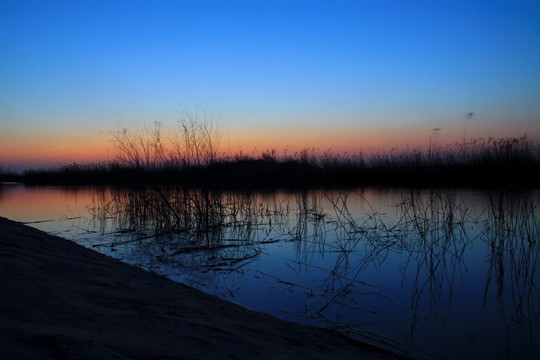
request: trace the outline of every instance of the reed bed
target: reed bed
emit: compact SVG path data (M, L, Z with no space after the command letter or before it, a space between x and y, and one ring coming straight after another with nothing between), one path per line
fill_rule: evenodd
M256 245L274 242L273 235L292 240L303 236L297 228L293 236L287 223L292 215L289 205L275 201L262 201L252 193L235 193L195 189L176 186L159 185L128 188L111 188L97 193L90 208L91 213L103 232L111 221L114 225L116 235L129 235L127 240L122 236L118 236L108 243L100 242L98 246L118 247L129 243L150 245L153 255L163 262L174 261L177 256L188 254L207 257L194 261L208 268L217 267L223 269L245 260L251 259L259 252ZM216 253L223 253L221 257L216 257ZM155 238L159 244L156 249ZM234 249L238 254L233 254Z
M255 275L274 283L282 292L303 294L305 301L303 308L283 310L299 317L312 319L349 334L393 344L394 340L381 338L371 332L370 318L375 319L379 314L368 305L368 298L377 298L410 314L410 343L401 345L412 346L418 323L429 318L434 311L444 318L452 315L453 294L460 292L469 271L467 257L470 250L480 242L487 245L486 259L488 263L483 304L496 301L509 328L518 326L533 342L533 329L540 319L540 295L536 271L539 267L540 237L539 199L536 192L488 191L489 205L484 209L475 208L466 198L458 198L452 190L438 191L403 190L401 201L393 205L394 214L386 214L374 209L362 195L353 191L298 191L286 194L208 190L163 184L116 188L110 187L96 194L92 208L95 221L101 224L103 233L114 223L114 231L96 246L145 253L149 269L174 268L179 272L196 271L218 279L220 272L242 278L262 255L269 256L273 246L286 243L296 248L296 258L279 260L290 270L290 276L272 274L259 269ZM380 287L364 276L373 269L383 267L388 258L399 256L402 288L406 287L410 298L396 297L396 291ZM226 282L215 287L225 297L234 297L236 287ZM368 210L360 214L350 208L361 201ZM332 258L332 266L322 265L317 259ZM198 286L196 276L189 279Z
M171 129L162 129L158 122L154 126L131 129L120 129L110 133L112 158L109 162L84 164L68 164L45 170L27 170L21 175L16 176L16 180L29 184L87 185L94 184L180 184L184 186L229 189L253 189L287 187L301 188L355 186L418 186L537 187L540 182L540 147L525 135L518 138L481 138L465 143L458 143L440 147L395 149L371 154L362 153L337 153L310 148L291 154L284 151L280 154L274 149L266 150L259 154L246 154L241 151L236 154L219 152L221 136L216 124L188 115L179 121L177 126ZM13 180L13 175L2 172L0 167L0 181Z
M536 340L532 326L540 320L540 290L538 286L538 271L540 267L540 221L538 207L540 203L534 196L521 196L517 194L500 192L490 194L490 205L486 210L487 215L481 223L483 231L481 238L491 249L489 256L489 266L484 293L484 303L491 301L495 298L505 319L505 327L509 330L516 327L524 329L521 333L531 343ZM506 301L505 297L509 297L512 301Z

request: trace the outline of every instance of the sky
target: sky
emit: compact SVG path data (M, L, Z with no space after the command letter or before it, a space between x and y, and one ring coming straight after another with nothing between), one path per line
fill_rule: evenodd
M135 1L48 1L0 0L0 164L16 169L112 159L110 131L151 125L158 121L165 128L175 128L179 119L192 115L215 123L220 130L222 151L258 154L267 149L292 152L307 148L351 153L428 146L434 128L441 128L436 140L440 145L483 137L524 136L540 141L540 2L512 0L420 1L383 0L333 1Z

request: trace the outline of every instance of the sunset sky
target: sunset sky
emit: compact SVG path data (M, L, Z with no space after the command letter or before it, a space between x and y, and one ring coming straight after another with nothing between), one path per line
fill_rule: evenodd
M0 163L14 169L110 159L110 131L125 127L150 126L157 121L165 128L173 128L180 117L190 114L215 122L221 131L223 151L257 153L273 148L293 152L306 147L353 152L411 146L427 146L432 128L442 128L437 141L444 144L482 136L527 136L540 141L540 1L471 1L404 1L400 0L344 1L48 1L2 0L0 4ZM476 113L472 120L465 117L468 112Z

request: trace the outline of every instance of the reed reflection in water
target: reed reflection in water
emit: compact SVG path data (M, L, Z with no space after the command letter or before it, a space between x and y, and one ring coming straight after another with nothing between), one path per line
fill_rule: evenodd
M371 205L360 191L307 191L263 193L213 191L172 186L103 189L95 192L91 209L93 225L101 236L93 238L92 247L196 287L243 304L251 308L305 323L333 327L349 334L417 354L421 351L451 358L500 356L505 353L508 358L535 358L540 352L538 341L540 306L539 280L537 275L540 232L538 193L498 192L476 193L473 199L451 191L404 191L386 208Z
M506 339L507 347L511 347L512 337L519 336L530 346L538 345L538 323L540 316L540 292L538 286L537 272L539 268L540 240L540 220L538 216L538 202L531 197L516 196L516 194L495 193L490 196L490 205L487 210L489 215L482 222L483 227L482 240L486 242L491 249L490 254L488 271L484 293L484 303L491 301L496 301L505 329L509 335Z

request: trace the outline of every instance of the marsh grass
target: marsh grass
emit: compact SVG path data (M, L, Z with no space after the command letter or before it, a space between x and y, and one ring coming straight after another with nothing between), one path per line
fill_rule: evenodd
M484 295L484 307L491 301L496 301L507 330L507 349L512 347L510 335L517 327L519 335L531 345L534 340L534 329L540 318L540 292L537 286L537 270L539 266L540 242L540 221L538 213L539 200L531 194L512 192L490 192L490 205L482 211L473 212L470 203L462 199L458 200L452 191L431 191L426 194L414 190L403 194L401 202L395 205L396 213L394 220L390 221L373 209L360 218L355 218L349 210L348 200L349 194L344 192L328 197L335 213L334 230L337 239L331 245L331 250L338 254L333 268L325 268L305 262L297 262L306 267L316 268L327 275L316 289L309 292L306 298L306 308L299 316L325 319L327 325L348 333L392 344L396 343L391 339L385 339L371 333L369 323L358 323L350 313L363 312L377 316L376 312L362 305L362 298L376 296L409 312L411 316L409 343L400 345L413 348L417 323L429 318L432 312L445 319L452 315L455 294L460 292L469 271L466 259L468 251L479 241L488 243L488 270ZM363 273L370 266L375 267L382 266L391 252L399 254L406 260L399 266L403 277L402 287L410 293L410 302L406 303L394 298L384 290L363 279Z
M479 139L463 144L455 144L442 147L394 149L369 155L363 153L351 154L345 153L337 154L329 150L322 152L310 147L291 155L284 151L280 156L275 149L263 151L260 155L239 153L219 153L221 136L215 123L189 115L179 120L176 127L164 130L157 121L154 126L132 129L119 129L110 133L113 158L109 162L90 164L69 164L46 170L27 170L18 179L28 184L62 184L67 185L86 184L180 184L184 186L230 189L252 189L288 187L303 188L357 186L422 186L537 187L540 182L540 147L526 136L518 138Z
M10 183L20 181L21 176L17 174L11 170L7 168L1 163L0 164L0 188L2 187L3 183Z
M301 291L305 296L304 308L295 315L319 320L338 330L394 344L393 339L384 339L369 332L369 321L359 321L358 312L377 317L377 312L363 303L367 297L380 299L407 312L411 317L409 348L413 345L417 324L436 312L446 319L451 314L455 288L462 286L468 270L466 264L467 251L479 240L489 244L489 271L486 282L484 304L492 300L494 291L508 325L531 328L540 318L540 296L535 279L538 262L540 227L537 214L538 199L526 200L527 196L496 195L503 188L538 187L540 162L539 149L528 138L482 139L443 148L397 150L371 155L318 154L314 149L307 149L297 154L278 156L275 151L266 151L260 156L217 154L219 135L210 124L186 119L173 134L164 134L159 125L131 132L122 130L112 134L116 157L111 163L83 165L74 164L43 172L27 171L22 178L28 183L115 184L96 196L91 211L104 232L110 222L117 224L107 240L95 245L113 250L124 248L145 252L153 259L149 267L169 267L217 273L242 273L247 265L258 260L269 244L286 242L295 245L297 256L285 263L299 281L259 271L260 275L277 282L282 291ZM391 221L360 196L368 211L360 216L351 210L351 191L326 191L319 188L355 186L359 185L410 186L395 207L395 218ZM368 269L382 267L387 259L397 254L403 260L399 268L402 278L401 287L409 287L410 299L405 300L363 278ZM469 204L455 198L451 186L474 186L493 188L491 206L474 215ZM270 193L264 196L249 189L296 187L293 199L279 201ZM333 259L333 265L321 266L312 260L319 256ZM307 285L301 275L312 270L319 276ZM227 296L234 296L234 288L226 287ZM429 191L417 190L422 186L430 187ZM330 209L324 209L322 203L330 204Z
M279 197L274 193L224 191L213 189L196 189L169 183L128 187L109 187L106 191L96 192L92 209L95 221L102 224L101 228L104 233L110 222L115 223L114 232L96 246L112 249L127 248L134 252L144 252L151 259L149 268L170 267L179 272L196 271L219 278L220 273L246 277L246 269L274 246L293 246L296 250L296 258L281 260L291 273L271 273L258 269L257 274L276 286L281 293L300 293L305 297L304 308L284 309L287 313L313 320L348 334L395 346L396 341L373 333L371 329L379 314L366 300L376 298L410 315L409 343L399 344L403 348L413 348L418 324L429 320L435 313L445 321L453 315L454 295L461 292L469 271L467 258L470 250L477 247L479 242L486 244L487 270L483 302L485 308L495 301L510 333L516 328L532 344L534 337L533 331L540 319L540 292L537 286L540 246L539 200L535 192L489 191L489 205L484 209L475 208L471 202L449 190L404 190L400 201L393 206L394 214L380 213L358 191L295 191ZM401 289L388 289L378 285L364 275L384 266L389 258L400 260ZM235 297L235 287L225 281L219 287L226 297ZM351 209L359 203L363 203L364 213ZM326 257L333 261L320 263L316 260ZM407 293L409 298L398 295L401 291Z
M540 203L532 196L521 196L511 193L498 192L490 195L490 206L486 209L487 215L481 223L483 230L481 239L487 243L491 250L489 260L489 266L484 293L484 304L494 299L490 295L494 292L506 329L510 330L517 327L521 329L520 335L531 344L535 338L533 327L540 319L540 290L537 285L537 272L540 266L540 219L538 215L538 207Z
M293 241L302 237L301 230L297 229L293 235L288 224L292 215L290 205L274 201L262 201L251 193L235 193L187 188L178 186L160 185L128 188L109 188L96 195L89 210L103 233L110 222L115 224L117 238L108 243L98 243L100 247L106 246L112 249L131 243L137 246L143 245L149 246L153 255L162 263L175 262L178 256L191 255L194 263L201 264L208 269L233 271L241 262L254 259L260 252L258 245L280 240L272 237L279 236ZM160 244L156 249L155 241ZM123 234L129 235L126 240Z

